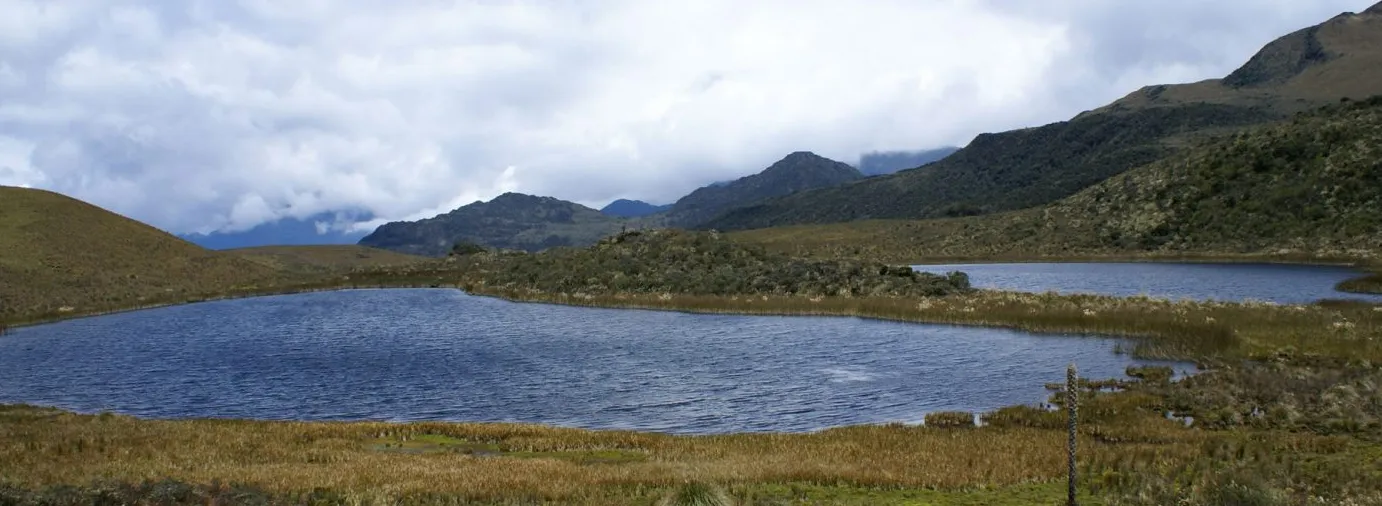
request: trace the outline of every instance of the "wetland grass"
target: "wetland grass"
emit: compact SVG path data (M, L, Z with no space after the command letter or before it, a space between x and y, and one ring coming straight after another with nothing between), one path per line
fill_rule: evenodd
M1375 294L1382 294L1382 273L1374 273L1369 275L1346 280L1340 283L1336 287L1337 290L1345 292Z
M117 415L83 415L42 408L11 406L0 408L0 475L13 487L36 491L63 485L86 486L98 481L138 483L168 479L183 483L240 483L274 494L289 495L324 489L347 493L382 491L397 497L443 494L475 501L503 502L524 500L605 504L648 504L686 483L713 484L741 498L757 487L833 487L874 494L910 488L957 492L981 488L994 490L1052 483L1061 478L1062 432L1022 428L975 429L972 437L951 430L899 425L845 427L806 434L749 434L682 436L614 431L592 431L528 425L423 423L311 423L210 420L141 420ZM380 437L400 442L424 439L486 448L485 452L446 451L402 452L379 446ZM637 457L605 460L571 459L568 454L596 452Z

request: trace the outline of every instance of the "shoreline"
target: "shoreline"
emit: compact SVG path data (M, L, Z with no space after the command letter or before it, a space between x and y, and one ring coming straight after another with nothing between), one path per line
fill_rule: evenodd
M1168 263L1289 265L1331 267L1348 267L1360 271L1359 276L1339 283L1335 289L1344 293L1382 294L1382 291L1344 289L1340 287L1382 278L1382 261L1343 257L1335 258L1296 259L1266 256L1224 256L1220 255L1144 256L1104 255L1084 256L1075 255L1044 258L1023 257L1010 259L993 257L930 257L924 260L886 263L910 266L1019 264L1066 263ZM162 302L86 312L75 312L59 315L17 319L10 321L0 320L0 336L9 330L70 320L212 301L357 289L418 288L461 288L461 283L419 283L413 280L405 281L355 284L305 283L296 287L280 288L201 297L191 297L185 300ZM791 313L782 316L811 315ZM1039 294L1042 292L1012 292L1017 293ZM612 308L636 308L620 306L608 306ZM738 295L742 297L757 295Z
M910 265L965 265L1054 263L1174 263L1197 264L1242 264L1285 265L1329 267L1348 267L1366 271L1370 267L1382 265L1377 259L1353 257L1325 257L1257 255L1226 255L1204 254L1170 255L1130 255L1110 254L1108 255L1067 255L1044 257L1032 257L1028 256L1012 258L985 256L976 257L964 256L942 256L928 257Z
M799 317L848 317L890 322L1009 329L1041 334L1076 337L1097 336L1141 341L1165 336L1165 331L1151 328L1143 321L1128 323L1086 314L1087 318L1054 323L1042 320L1048 310L1044 304L1140 304L1139 310L1154 315L1192 308L1215 308L1253 311L1317 305L1321 301L1299 304L1282 304L1253 301L1205 301L1156 298L1139 295L1125 296L975 289L971 294L929 298L821 297L748 295L628 294L599 295L529 292L471 286L468 291L464 283L419 282L400 280L393 282L316 285L204 297L123 308L32 319L0 324L0 338L18 329L73 320L214 301L353 290L400 289L454 289L471 296L488 297L515 303L532 303L610 309L664 311L698 314ZM1022 317L976 315L973 308L965 308L966 312L929 313L912 307L950 304L954 301L974 303L982 303L987 299L1028 299L1029 309L1038 310ZM1154 355L1140 358L1180 360L1192 360L1196 357ZM1222 335L1225 329L1217 325L1210 333ZM1382 307L1369 301L1357 301L1360 305ZM1177 328L1181 332L1189 330L1190 325ZM1059 308L1049 308L1050 313L1059 313Z
M438 286L402 283L394 284L372 284L329 286L313 286L257 292L252 292L194 298L181 301L164 302L89 312L72 312L62 316L44 317L6 322L0 322L0 337L19 328L31 327L82 319L163 308L219 301L338 291L402 288L451 288L460 289L458 284L443 284Z

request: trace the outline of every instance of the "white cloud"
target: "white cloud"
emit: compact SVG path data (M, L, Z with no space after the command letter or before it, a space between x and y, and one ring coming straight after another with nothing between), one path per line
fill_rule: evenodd
M755 172L788 152L805 149L847 161L869 150L921 148L967 142L974 134L1060 120L1149 84L1223 76L1271 38L1363 5L1356 1L1165 2L1145 5L1089 0L1038 2L999 0L754 1L424 2L205 0L182 2L8 0L0 31L0 184L29 184L61 191L178 232L244 229L280 217L306 218L328 210L364 210L377 219L364 224L330 224L333 229L368 227L384 220L425 217L510 190L552 196L597 205L621 196L664 203L704 183Z

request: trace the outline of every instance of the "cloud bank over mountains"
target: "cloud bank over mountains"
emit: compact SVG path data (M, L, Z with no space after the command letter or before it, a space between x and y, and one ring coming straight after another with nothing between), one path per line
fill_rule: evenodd
M975 134L1057 121L1112 100L1147 84L1198 80L1225 75L1272 38L1344 11L1365 9L1369 2L1277 0L1135 4L1097 0L973 0L868 2L763 0L534 2L213 1L159 2L6 0L0 29L0 184L34 186L69 194L178 233L244 230L285 217L302 219L343 210L379 218L367 223L333 223L339 229L367 229L380 221L421 218L508 191L554 196L598 207L618 197L668 202L700 185L757 172L790 151L807 150L851 163L863 152L966 144Z

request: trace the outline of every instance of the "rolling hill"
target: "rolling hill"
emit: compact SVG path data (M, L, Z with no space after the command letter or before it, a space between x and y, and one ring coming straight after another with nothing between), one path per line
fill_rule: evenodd
M588 207L550 197L541 197L509 192L486 202L476 202L432 218L411 222L390 222L360 240L359 245L416 255L445 256L457 242L463 241L494 248L534 251L560 246L588 245L620 231L630 222L624 219L608 216Z
M286 245L282 246L265 246L227 250L223 250L227 253L277 270L302 273L318 273L354 269L365 269L408 265L431 260L430 258L405 254L379 249L355 245Z
M274 269L236 256L209 251L150 226L75 199L43 190L0 186L0 281L0 321L26 316L80 313L132 306L175 298L181 300L230 287L272 283L283 275Z
M869 219L910 219L965 216L1017 210L1051 203L1123 172L1166 157L1204 137L1280 120L1291 114L1348 98L1363 99L1382 92L1382 5L1358 14L1342 14L1320 25L1295 32L1270 43L1243 66L1225 78L1184 85L1164 85L1145 88L1102 108L1082 113L1071 120L1033 128L977 136L968 146L944 159L921 168L868 179L852 185L806 191L732 211L705 223L703 227L729 230L759 228L793 224L830 223Z
M861 257L893 261L921 261L929 259L1022 259L1097 256L1247 256L1295 259L1345 259L1371 261L1382 259L1382 99L1332 105L1279 122L1204 141L1176 155L1123 173L1045 207L989 215L931 220L879 220L842 224L797 226L737 232L735 239L795 253L831 257Z

